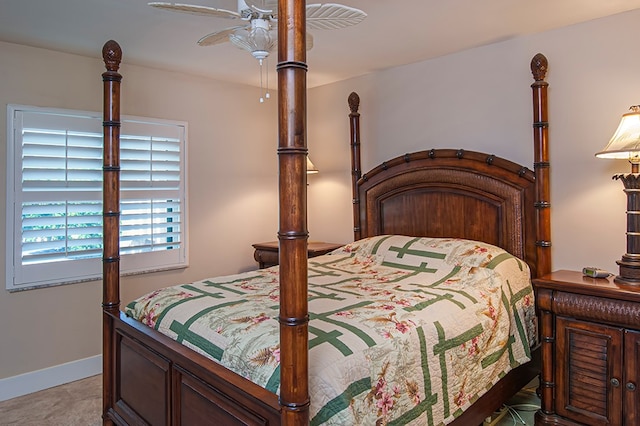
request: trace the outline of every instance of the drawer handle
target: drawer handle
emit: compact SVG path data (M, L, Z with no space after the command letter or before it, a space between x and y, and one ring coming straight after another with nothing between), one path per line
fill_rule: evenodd
M617 387L620 385L620 381L616 378L612 378L611 381L612 386Z
M629 382L626 384L626 388L630 391L635 391L636 387L635 383Z

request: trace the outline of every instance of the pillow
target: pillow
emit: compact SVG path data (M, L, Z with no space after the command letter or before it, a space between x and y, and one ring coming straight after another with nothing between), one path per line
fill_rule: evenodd
M495 263L499 263L503 260L514 257L502 248L482 242L455 238L442 238L414 237L399 235L381 235L362 239L346 245L332 252L337 255L346 254L360 258L368 258L384 264L413 266L417 267L424 264L435 266L441 262L466 268L481 267L490 267Z

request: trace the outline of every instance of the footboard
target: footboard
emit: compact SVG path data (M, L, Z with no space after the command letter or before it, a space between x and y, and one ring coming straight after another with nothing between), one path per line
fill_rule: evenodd
M215 424L234 425L280 425L280 411L277 396L166 337L142 324L138 323L121 313L119 317L110 316L109 320L113 322L114 359L115 365L112 387L113 391L111 407L106 411L104 422L120 425L150 424L154 425L209 424L215 420Z
M114 327L114 369L112 402L104 417L105 424L128 425L198 425L202 424L241 425L280 425L280 407L276 395L224 368L216 363L121 313L119 316L108 316ZM501 403L520 389L540 372L539 349L533 350L533 360L509 373L451 425L479 424L490 413L497 409Z

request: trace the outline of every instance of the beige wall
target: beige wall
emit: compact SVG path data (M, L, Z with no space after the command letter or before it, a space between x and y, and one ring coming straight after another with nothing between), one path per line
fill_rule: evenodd
M380 71L366 76L310 90L308 100L308 142L310 154L321 174L309 177L309 227L311 239L346 243L352 238L351 195L347 95L355 89L361 96L364 171L389 157L427 148L454 147L490 152L532 167L531 96L529 63L534 53L543 52L549 60L552 184L553 268L573 268L592 265L616 271L615 261L625 252L625 201L621 183L610 180L613 173L629 171L627 162L595 159L593 155L605 145L629 105L640 103L640 56L636 54L635 29L640 21L640 10L557 30L518 38L421 63ZM124 302L154 287L253 268L251 242L274 239L277 231L276 104L258 105L255 88L230 85L184 75L124 65L123 113L189 121L190 269L125 278L122 284ZM87 283L10 294L0 289L0 379L100 353L100 283ZM0 104L13 103L80 109L100 110L102 63L98 60L0 43ZM5 175L0 173L0 215L4 218ZM0 114L0 130L6 131L5 114ZM4 246L0 246L0 265L4 265Z
M251 243L275 239L278 226L276 152L277 143L276 100L263 104L258 103L259 88L225 84L197 77L126 65L126 46L123 46L124 54L122 97L122 114L181 120L189 122L188 169L190 267L184 270L127 277L122 280L122 301L126 302L155 287L217 275L235 273L256 267ZM96 355L101 352L101 283L93 282L12 293L0 288L0 379ZM95 59L31 48L0 42L0 108L0 134L6 135L6 107L7 103L98 111L102 110L102 87L101 74L104 70L99 48ZM0 274L5 277L6 146L3 142L0 166L0 236L3 242L0 246Z
M363 167L365 171L389 158L418 150L447 147L461 148L492 153L533 168L531 83L530 60L539 51L549 59L549 90L553 269L579 269L585 266L597 266L617 273L617 261L625 251L626 201L621 182L610 180L613 174L631 172L627 161L598 159L593 156L605 146L629 106L640 103L640 58L635 31L640 21L639 10L552 31L518 38L420 63L385 70L366 76L311 90L309 119L309 147L320 170L328 169L339 175L343 182L348 179L349 153L345 138L348 94L355 89L361 96ZM325 232L338 217L348 220L351 210L350 198L345 200L343 195L350 193L342 190L329 219L315 207L310 213L310 225Z

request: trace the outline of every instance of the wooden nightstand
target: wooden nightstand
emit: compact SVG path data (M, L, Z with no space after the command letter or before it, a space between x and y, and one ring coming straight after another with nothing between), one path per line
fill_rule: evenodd
M279 261L279 245L278 241L270 241L272 242L257 243L252 245L255 249L254 258L259 264L259 268L264 268L277 265ZM321 242L316 242L308 241L308 258L312 258L318 256L326 254L344 245L345 244L340 244Z
M602 279L584 277L580 272L568 271L558 271L533 281L539 310L542 348L542 367L540 388L542 399L541 410L536 413L536 425L640 425L640 392L637 388L640 378L640 287L620 285L613 282L613 277Z

